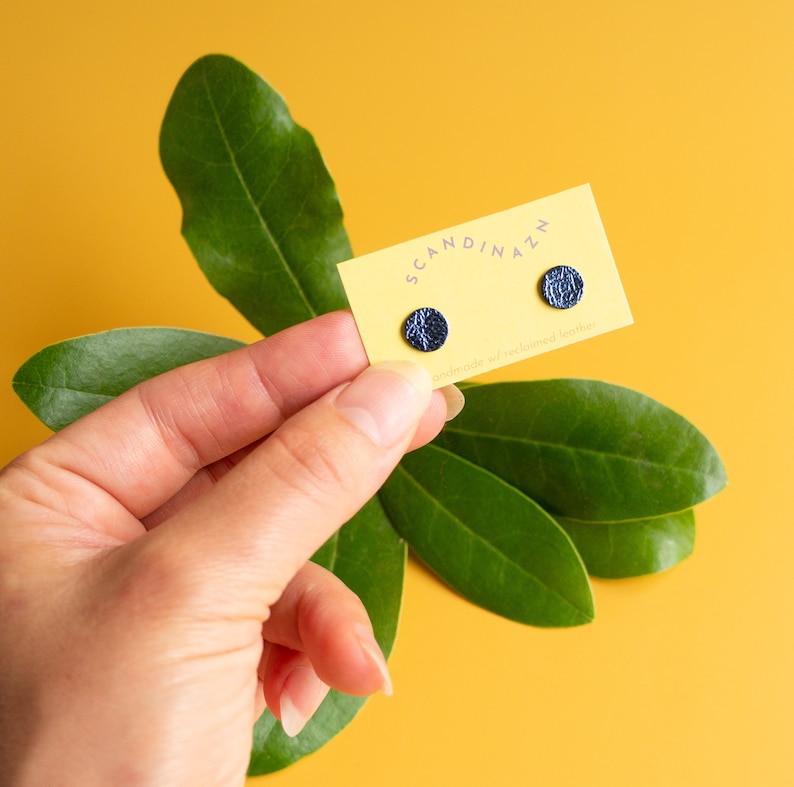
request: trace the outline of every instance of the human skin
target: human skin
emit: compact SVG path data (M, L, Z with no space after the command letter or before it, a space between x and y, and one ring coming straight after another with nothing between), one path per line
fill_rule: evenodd
M308 561L310 556L375 493L405 452L430 441L463 401L457 391L434 392L422 367L406 363L369 366L350 313L338 311L295 327L246 348L170 372L134 388L25 453L0 472L0 783L11 785L235 785L244 782L254 722L268 706L291 735L299 731L331 688L358 695L392 691L387 668L361 601L333 575Z

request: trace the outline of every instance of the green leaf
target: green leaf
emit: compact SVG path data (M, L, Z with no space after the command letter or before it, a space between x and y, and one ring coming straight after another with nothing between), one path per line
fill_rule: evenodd
M361 598L369 613L378 642L386 655L390 653L395 639L401 602L407 548L392 527L377 498L373 498L361 511L318 551L313 560L331 570ZM289 738L269 711L255 725L253 750L249 775L268 773L285 767L322 746L348 724L367 699L332 691L313 718L297 737Z
M38 418L51 428L57 431L138 383L179 366L218 355L243 346L243 342L211 334L174 328L129 328L108 331L71 339L45 347L25 362L16 373L12 384L17 394Z
M209 55L195 62L179 81L165 114L159 139L162 164L181 201L183 212L182 232L209 281L261 332L268 334L347 304L335 264L352 256L335 187L311 135L293 121L282 98L267 83L241 63L227 56Z
M646 519L604 523L586 522L558 517L557 520L573 540L591 575L611 579L634 577L663 571L673 566L691 554L694 548L695 530L695 513L691 509L675 514Z
M688 509L714 495L727 484L724 468L713 446L691 423L663 405L636 391L592 380L562 379L482 385L466 389L467 407L447 428L437 442L515 485L552 514L580 520L609 521L655 517Z
M583 563L565 532L534 502L494 475L436 446L430 445L405 457L380 492L381 499L396 529L409 543L420 559L455 590L478 605L513 620L536 626L572 626L590 622L594 614L592 594Z

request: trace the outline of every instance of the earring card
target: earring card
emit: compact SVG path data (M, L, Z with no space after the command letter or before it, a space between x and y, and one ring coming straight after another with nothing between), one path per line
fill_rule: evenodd
M431 375L434 387L440 387L631 324L633 320L589 185L584 185L338 264L338 269L370 362L407 359L422 364ZM418 350L405 339L405 321L419 309L442 313L448 327L443 345L431 351ZM574 296L564 288L574 286Z

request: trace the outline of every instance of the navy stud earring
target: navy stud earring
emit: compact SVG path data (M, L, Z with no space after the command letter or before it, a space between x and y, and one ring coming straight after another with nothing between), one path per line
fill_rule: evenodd
M580 273L571 266L561 265L550 269L544 274L541 284L541 291L544 298L550 306L559 309L567 309L573 307L581 300L584 290L584 282Z
M445 344L449 331L448 322L441 312L431 307L424 307L416 310L409 315L404 324L403 331L405 339L412 347L423 352L432 352L437 350Z

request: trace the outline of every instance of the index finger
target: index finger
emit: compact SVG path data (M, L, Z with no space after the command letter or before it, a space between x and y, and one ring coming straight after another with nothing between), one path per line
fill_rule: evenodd
M230 353L173 370L136 387L61 431L37 450L45 453L38 458L83 478L109 493L139 519L166 503L201 468L231 454L277 429L287 418L367 367L368 361L351 314L345 311L327 314Z

